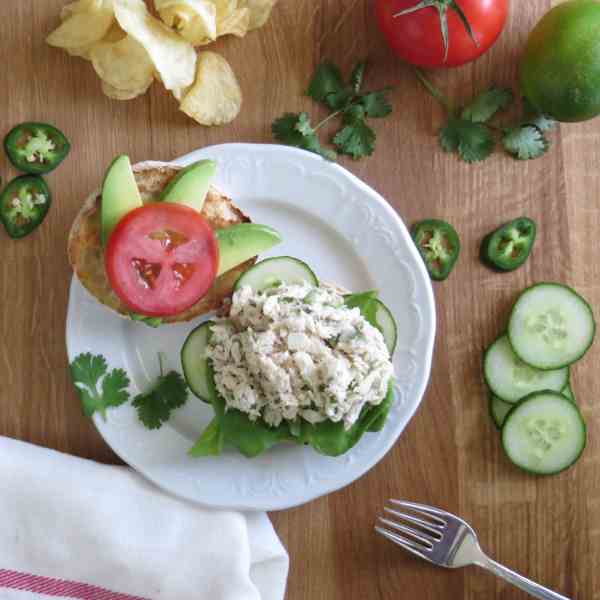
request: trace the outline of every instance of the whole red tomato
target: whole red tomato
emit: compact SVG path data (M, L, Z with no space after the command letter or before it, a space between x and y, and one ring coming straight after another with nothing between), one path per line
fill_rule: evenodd
M476 59L490 48L503 30L508 12L508 0L377 0L376 8L380 26L391 46L400 57L411 64L422 67L452 67L461 65Z

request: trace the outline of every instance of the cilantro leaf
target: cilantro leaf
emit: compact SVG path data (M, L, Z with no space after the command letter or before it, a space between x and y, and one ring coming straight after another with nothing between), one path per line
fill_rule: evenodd
M114 369L105 376L102 382L102 396L106 399L109 406L118 406L126 402L129 398L129 394L126 388L129 384L129 379L124 369Z
M307 113L287 113L275 120L272 125L272 133L275 139L283 144L300 147L302 141L303 135L296 127L301 119L308 118Z
M548 131L552 129L557 125L557 121L549 117L542 114L538 114L529 118L525 119L527 125L531 125L543 132Z
M70 365L72 376L76 383L79 383L90 388L94 388L101 377L106 373L107 369L106 359L101 355L92 355L91 353L79 354Z
M332 93L327 95L324 101L331 110L335 111L342 110L348 106L351 102L353 98L353 93L350 89L346 88L338 92Z
M186 402L187 396L187 385L181 375L173 370L168 373L160 376L155 384L148 392L137 395L133 401L133 406L136 407L140 421L149 429L157 429L161 427L164 422L168 421L173 410L182 406Z
M361 104L356 104L349 107L344 111L343 120L344 124L350 125L359 123L365 120L366 112L364 108Z
M114 369L109 372L106 360L103 356L89 353L82 353L75 358L70 366L73 381L82 402L84 414L91 417L97 410L105 419L107 408L123 405L129 398L127 388L129 384L129 379L124 369Z
M373 118L382 118L388 116L392 111L392 106L387 97L390 88L386 88L379 91L367 93L360 98L360 103L364 109L367 116Z
M451 118L446 125L440 131L439 137L442 148L448 152L458 152L460 158L466 162L471 163L481 161L487 158L492 152L495 144L494 139L489 129L483 124L461 119Z
M309 116L307 113L304 112L299 114L297 121L294 126L294 129L298 132L304 137L314 135L315 131L312 127Z
M329 61L323 61L317 68L310 83L306 94L318 102L323 102L328 95L340 92L345 86L341 73L338 67Z
M520 160L525 160L537 158L541 156L547 151L549 144L542 131L538 128L532 125L522 125L506 130L502 140L505 150L514 157Z
M349 155L356 160L365 156L369 156L373 153L376 136L375 132L363 121L356 124L343 127L334 137L333 142L336 146L341 154Z
M350 85L354 94L359 94L361 89L362 85L367 64L368 63L364 60L357 63L354 68L351 74L350 79Z
M284 144L297 147L320 155L329 160L335 160L336 154L332 151L321 147L321 145L313 127L311 126L310 119L307 113L287 113L274 122L272 126L272 131L274 138Z
M491 87L491 88L475 97L462 111L461 118L476 123L484 123L488 121L499 111L506 109L513 100L513 94L511 90L507 88L499 88Z
M365 109L360 105L354 105L344 113L344 120L345 126L333 137L333 142L341 154L349 155L355 160L365 156L369 156L373 153L376 137L375 133L365 122Z
M550 117L539 112L530 102L526 97L523 97L523 116L522 125L533 125L543 132L549 131L557 125L557 121Z
M350 81L348 86L343 85L339 71L335 67L336 73L334 76L335 83L330 88L342 85L337 91L330 91L322 100L332 111L345 110L352 102L359 93L363 82L366 66L366 61L360 61L355 66L350 77Z

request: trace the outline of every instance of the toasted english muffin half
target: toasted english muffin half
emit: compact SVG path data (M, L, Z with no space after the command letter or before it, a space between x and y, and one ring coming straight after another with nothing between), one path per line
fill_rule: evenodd
M100 216L101 190L97 189L85 200L71 228L68 241L68 252L69 260L75 274L84 287L101 303L125 317L129 316L131 312L121 301L111 288L105 272L104 254L101 239L101 220ZM163 318L164 323L188 321L196 317L219 310L232 293L233 287L239 276L254 264L255 259L251 259L218 277L207 294L188 310L179 314ZM134 174L143 203L158 201L161 192L182 167L167 163L148 161L133 165ZM251 220L230 199L211 185L201 214L214 230L220 229Z

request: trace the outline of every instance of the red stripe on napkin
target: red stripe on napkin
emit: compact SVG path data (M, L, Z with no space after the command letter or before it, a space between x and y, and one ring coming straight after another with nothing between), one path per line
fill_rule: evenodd
M0 569L0 588L20 590L53 596L83 600L148 600L137 596L113 592L93 585L17 572L4 569Z

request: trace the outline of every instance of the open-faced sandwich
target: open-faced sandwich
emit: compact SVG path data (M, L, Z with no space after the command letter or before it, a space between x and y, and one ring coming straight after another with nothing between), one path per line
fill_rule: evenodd
M132 167L127 156L117 156L108 170L101 190L88 197L74 223L69 238L69 257L77 277L92 295L125 318L140 320L154 326L192 319L210 313L221 315L201 324L190 333L181 351L182 366L188 386L195 395L213 406L214 417L190 452L192 456L219 455L226 444L253 458L279 442L306 444L325 455L338 456L353 447L365 433L382 430L394 400L392 355L398 337L394 317L373 291L351 294L335 286L321 283L307 264L293 257L275 257L255 264L256 256L282 241L278 233L268 226L255 224L211 184L216 168L214 161L201 161L184 168L162 163L143 163Z
M71 228L68 245L69 258L75 274L86 289L100 302L125 317L142 321L153 326L187 320L220 309L226 299L230 298L235 282L255 262L256 256L281 241L279 234L270 227L251 223L249 218L228 198L211 185L216 169L214 161L204 160L183 168L168 163L148 162L131 166L128 156L122 155L114 160L107 172L101 189L93 193L84 203Z
M282 441L307 444L322 454L336 456L345 453L356 444L365 432L377 432L383 428L394 399L392 354L396 345L397 331L393 316L374 291L351 295L336 287L320 283L312 269L302 261L291 257L276 257L259 262L238 278L227 315L202 324L190 333L182 349L182 365L188 385L194 394L212 405L216 415L190 452L192 456L218 455L225 444L236 447L244 456L253 457Z

